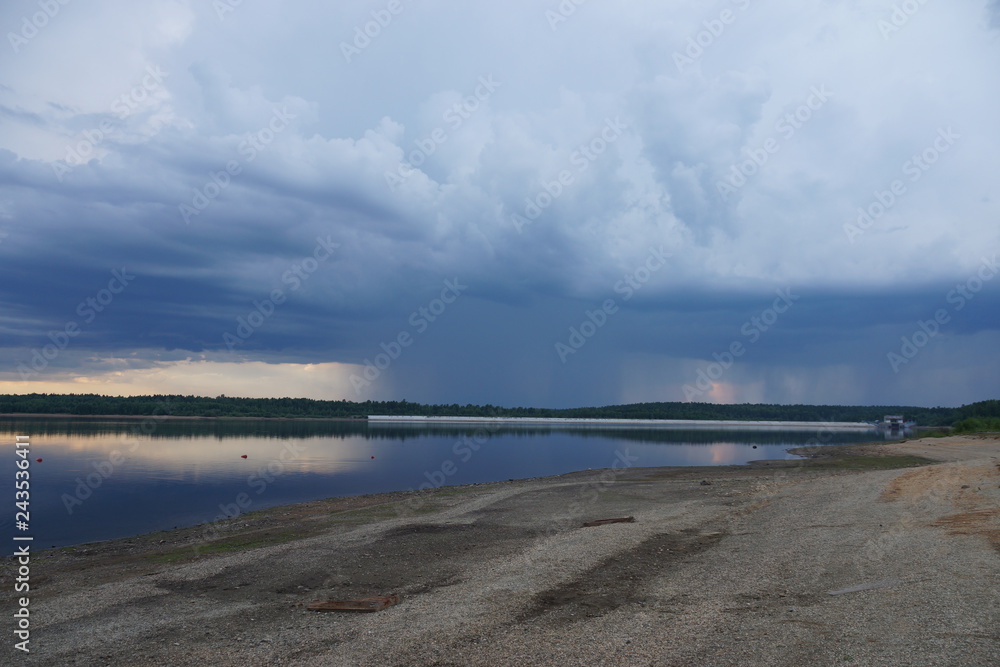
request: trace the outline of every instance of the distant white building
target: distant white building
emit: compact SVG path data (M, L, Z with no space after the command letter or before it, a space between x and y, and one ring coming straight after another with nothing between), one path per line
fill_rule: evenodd
M898 430L904 426L904 420L902 415L884 415L883 425L891 430Z

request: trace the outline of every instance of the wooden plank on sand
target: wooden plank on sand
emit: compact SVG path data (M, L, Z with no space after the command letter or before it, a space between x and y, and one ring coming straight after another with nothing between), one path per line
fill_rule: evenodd
M324 612L333 611L358 612L373 612L382 610L388 607L399 603L401 598L397 595L390 595L388 596L376 596L364 598L357 600L349 600L339 601L333 600L312 602L307 608L308 610Z
M632 516L628 516L629 517L603 519L591 521L583 523L583 527L591 527L614 523L630 523L635 522L635 518Z

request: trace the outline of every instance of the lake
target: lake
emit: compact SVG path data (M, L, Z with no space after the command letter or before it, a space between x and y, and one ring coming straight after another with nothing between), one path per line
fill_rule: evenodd
M9 446L0 467L13 497L16 467L15 436L27 436L30 447L30 523L28 532L17 531L13 507L3 515L2 528L5 535L31 535L37 549L117 538L212 521L223 514L232 515L273 506L332 497L554 475L591 468L724 465L745 463L752 460L794 458L784 450L800 444L838 444L882 438L876 431L801 430L726 428L464 424L379 424L356 421L288 420L196 420L73 418L0 418L0 436Z

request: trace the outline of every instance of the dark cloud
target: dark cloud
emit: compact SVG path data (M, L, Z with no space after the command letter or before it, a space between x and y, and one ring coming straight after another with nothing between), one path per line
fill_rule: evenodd
M406 333L413 341L358 397L562 406L645 400L680 400L698 372L739 342L747 348L720 379L713 400L916 403L974 400L996 392L997 285L974 279L998 244L991 168L998 146L992 69L979 51L997 48L986 30L970 32L971 21L944 21L930 3L884 40L877 25L886 8L873 2L807 16L755 5L705 46L694 67L678 69L673 54L701 32L709 16L696 6L641 3L626 8L590 5L553 32L536 4L518 1L499 9L411 6L348 63L338 45L371 17L359 4L281 10L243 5L222 23L207 7L184 2L155 3L157 13L121 16L97 2L94 17L107 39L80 41L84 32L67 13L0 70L11 83L0 87L0 256L7 278L0 287L0 346L13 361L4 378L70 321L82 331L45 372L100 376L119 363L133 370L185 361L365 365ZM894 369L886 358L941 308L949 319L913 359ZM615 309L577 351L560 356L557 344L567 343L611 298ZM136 277L101 310L87 303L107 290L116 270ZM468 286L433 320L420 309L435 308L447 280ZM80 54L77 62L54 67L50 39ZM235 345L230 337L256 312L263 322ZM770 323L779 290L798 297ZM738 170L744 179L722 198L719 187ZM854 236L859 210L880 212ZM977 287L960 309L952 290ZM945 130L960 137L943 149L937 139ZM651 252L670 256L650 270ZM313 264L318 246L336 250ZM830 99L807 101L822 86ZM0 19L20 19L7 7Z

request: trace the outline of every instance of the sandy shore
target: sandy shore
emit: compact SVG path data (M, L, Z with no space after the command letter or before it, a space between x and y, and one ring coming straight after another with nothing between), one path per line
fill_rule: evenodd
M267 510L234 519L210 542L198 527L33 555L31 562L31 654L17 652L9 631L1 654L4 664L87 665L836 665L1000 665L1000 438L971 436L822 450L850 456L821 456L802 463L779 461L719 468L621 469L522 481L328 500ZM310 601L391 594L400 594L402 603L371 615L307 612ZM4 614L16 612L12 567L2 577ZM582 528L584 521L633 515L637 521Z

